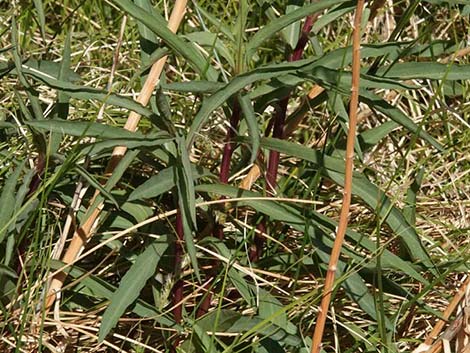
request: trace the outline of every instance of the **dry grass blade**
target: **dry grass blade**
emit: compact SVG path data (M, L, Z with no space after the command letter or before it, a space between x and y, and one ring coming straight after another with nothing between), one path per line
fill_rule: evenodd
M320 353L324 328L326 321L329 306L339 257L347 227L350 209L352 186L354 147L356 131L359 93L360 61L361 18L364 6L364 0L358 0L354 22L353 37L352 81L351 96L349 116L349 126L347 140L344 186L343 199L338 227L336 232L336 236L331 255L325 280L321 305L318 315L314 332L311 353Z
M73 262L83 247L92 235L92 229L101 213L103 206L102 204L95 208L88 219L86 219L81 227L75 231L71 242L62 260L67 264ZM166 56L156 62L152 67L147 79L137 100L140 103L145 106L149 101L153 91L159 80L161 73L166 62ZM187 0L178 0L175 4L167 26L171 31L176 32L184 16L186 9ZM54 302L56 293L60 290L64 282L66 276L63 271L53 278L49 289L46 301L46 310L48 310ZM106 176L111 175L117 165L127 151L127 147L119 146L114 149L112 155L111 159L105 171ZM136 131L138 125L140 120L140 115L131 111L124 128L130 131ZM98 191L96 191L94 198L98 195Z

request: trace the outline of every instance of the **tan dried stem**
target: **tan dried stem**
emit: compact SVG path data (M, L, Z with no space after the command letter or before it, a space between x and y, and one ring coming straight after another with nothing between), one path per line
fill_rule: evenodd
M92 237L92 229L96 223L100 215L103 208L103 202L93 209L90 215L75 232L68 248L62 260L64 263L69 264L75 260L86 243ZM145 106L147 105L158 82L167 59L166 55L154 63L139 95L136 101ZM186 10L187 0L176 0L175 4L168 23L168 27L172 32L176 32L184 16ZM47 311L51 306L56 298L56 293L60 291L66 278L65 272L60 272L52 279L45 305ZM114 149L110 160L105 171L105 176L110 176L128 149L123 146L119 146ZM138 125L141 117L137 112L131 112L123 129L131 131L136 131ZM92 205L95 198L99 195L99 191L95 191L95 195L90 203Z
M66 239L72 226L76 220L75 216L79 209L84 195L88 187L86 186L83 178L80 178L76 186L73 197L61 235L52 252L52 258L56 260L60 259L63 250L65 246ZM122 43L127 20L127 16L123 16L120 29L119 36L113 57L113 61L108 80L107 86L107 90L110 91L112 87L114 76L119 60L119 54ZM102 121L102 119L106 105L107 104L103 103L98 113L96 121ZM90 162L90 158L88 155L84 163L84 168L87 169ZM89 142L94 142L96 138L91 138Z
M354 19L353 38L352 79L351 97L349 115L349 126L347 140L343 200L341 209L340 218L326 276L321 305L319 310L313 337L311 352L316 353L320 352L326 320L331 298L337 266L347 227L350 210L354 161L354 145L356 132L359 91L360 59L361 21L364 5L364 0L358 0Z
M443 343L445 336L449 336L454 337L459 329L460 325L456 325L457 319L455 320L454 324L451 324L445 333L439 337L440 334L445 325L448 323L449 319L458 306L462 301L468 291L470 291L470 275L467 278L442 314L441 317L423 343L412 352L415 353L439 353L443 348Z

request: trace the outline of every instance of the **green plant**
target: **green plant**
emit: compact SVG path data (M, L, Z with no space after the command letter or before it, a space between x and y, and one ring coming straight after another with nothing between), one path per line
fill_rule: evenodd
M259 0L222 3L201 1L189 3L181 30L175 33L186 3L172 13L180 17L167 27L165 2L114 0L107 2L65 2L62 8L57 1L46 0L2 10L11 22L11 33L4 32L0 68L6 105L0 120L1 146L0 203L7 206L0 211L0 277L3 344L29 350L25 338L34 337L31 347L47 350L56 343L54 336L87 335L82 348L93 346L96 339L110 349L201 352L306 352L312 345L311 334L338 222L338 204L343 188L348 191L344 160L351 95L353 56L350 19L357 2L341 0L275 2ZM469 165L463 156L468 139L468 111L466 104L470 66L452 59L465 43L466 5L458 2L411 1L408 8L398 1L389 6L376 1L364 13L358 98L361 105L357 137L349 142L357 157L356 171L351 173L351 225L346 230L331 294L333 298L323 349L328 352L332 344L344 351L398 351L415 346L407 322L412 313L435 314L434 307L425 299L451 275L468 271L464 225L451 232L458 251L450 251L445 240L423 231L423 214L430 212L420 198L444 195L464 199L467 191L449 186L437 188L428 182L446 168L460 173ZM59 238L68 207L75 235L64 257L52 251ZM59 317L69 311L85 313L77 321L95 320L92 331L63 319L51 325L48 307ZM416 19L444 23L452 13L453 23L438 36ZM256 164L260 178L249 182L251 191L239 187L239 183ZM90 26L98 29L95 42L107 44L95 52L84 33L90 33ZM386 18L397 23L385 36L376 24ZM115 84L99 71L109 67L116 68ZM54 308L52 290L62 289L60 300ZM128 96L134 89L144 92L136 102ZM103 51L113 41L121 51ZM71 70L87 61L90 69ZM75 189L78 180L92 188ZM126 123L127 112L140 117ZM123 39L114 38L122 23ZM456 180L466 186L466 172ZM79 249L88 242L82 255Z

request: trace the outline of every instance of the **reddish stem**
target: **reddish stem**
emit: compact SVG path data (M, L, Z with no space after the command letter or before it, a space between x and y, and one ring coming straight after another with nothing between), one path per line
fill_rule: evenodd
M272 149L269 154L268 168L267 169L266 178L268 186L268 190L273 193L276 187L278 169L279 163L279 159L280 153ZM289 99L289 95L280 101L275 117L272 137L275 138L282 139L284 134L283 133L287 107Z
M234 102L232 114L230 120L230 127L227 133L224 146L219 178L220 182L225 184L229 182L228 181L230 174L230 166L231 160L235 146L233 139L237 130L240 118L240 107L236 99Z
M297 61L301 59L306 45L308 41L308 37L313 25L314 20L319 16L317 14L307 16L303 26L301 34L299 38L295 49L288 59L289 62ZM279 106L273 119L275 121L269 124L268 128L273 124L273 129L272 138L284 139L284 128L287 110L290 94L289 94L279 101ZM266 179L268 190L273 193L277 184L277 177L279 166L280 153L277 151L271 150L269 154L268 167L267 165ZM254 262L258 261L262 254L262 248L264 244L264 238L258 232L255 236L255 240L254 249L250 253L250 259ZM257 227L258 231L262 233L266 231L265 221L263 220Z
M239 123L241 112L239 104L237 100L235 100L233 106L232 114L230 120L230 126L226 135L222 159L220 170L219 181L224 184L228 183L230 172L230 166L232 157L235 147L235 143L233 142ZM199 306L195 317L200 317L208 312L212 298L212 295L209 291L212 281L210 281L203 287L206 294ZM223 226L218 224L214 227L213 236L219 239L223 239ZM218 264L218 261L213 261L213 267L216 268ZM209 275L213 278L217 274L213 273Z

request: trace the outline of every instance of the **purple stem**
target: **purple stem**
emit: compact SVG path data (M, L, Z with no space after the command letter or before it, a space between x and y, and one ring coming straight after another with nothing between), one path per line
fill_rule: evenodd
M230 119L230 127L228 131L226 136L221 165L219 179L220 182L225 184L229 182L228 181L230 174L230 166L231 160L235 146L232 140L235 136L239 122L241 113L239 104L237 100L235 100L233 107L232 115Z
M291 62L300 60L303 54L306 45L308 41L308 37L313 25L313 21L318 17L318 14L307 16L303 26L302 31L292 55L289 56L288 61ZM274 122L269 124L269 126L273 125L273 129L272 138L284 139L284 128L288 103L289 102L290 94L280 100L278 108L273 118ZM268 167L267 165L266 179L268 190L273 193L277 185L277 177L279 165L280 153L277 151L271 150L269 154ZM250 260L254 262L258 261L262 255L262 250L264 243L264 238L260 235L256 233L254 248L250 253ZM263 220L257 227L258 231L263 232L266 230L265 221Z
M230 166L233 153L235 146L233 139L236 133L240 118L241 112L239 104L237 100L234 100L233 109L230 121L230 127L226 135L221 165L220 170L219 181L224 184L227 184L230 176ZM209 291L212 281L210 281L203 287L206 293L197 310L196 317L199 318L208 312L212 298L212 295ZM219 239L223 239L223 227L218 224L214 227L213 236ZM213 262L213 267L216 268L218 264L218 260ZM216 274L213 272L210 276L214 279Z

